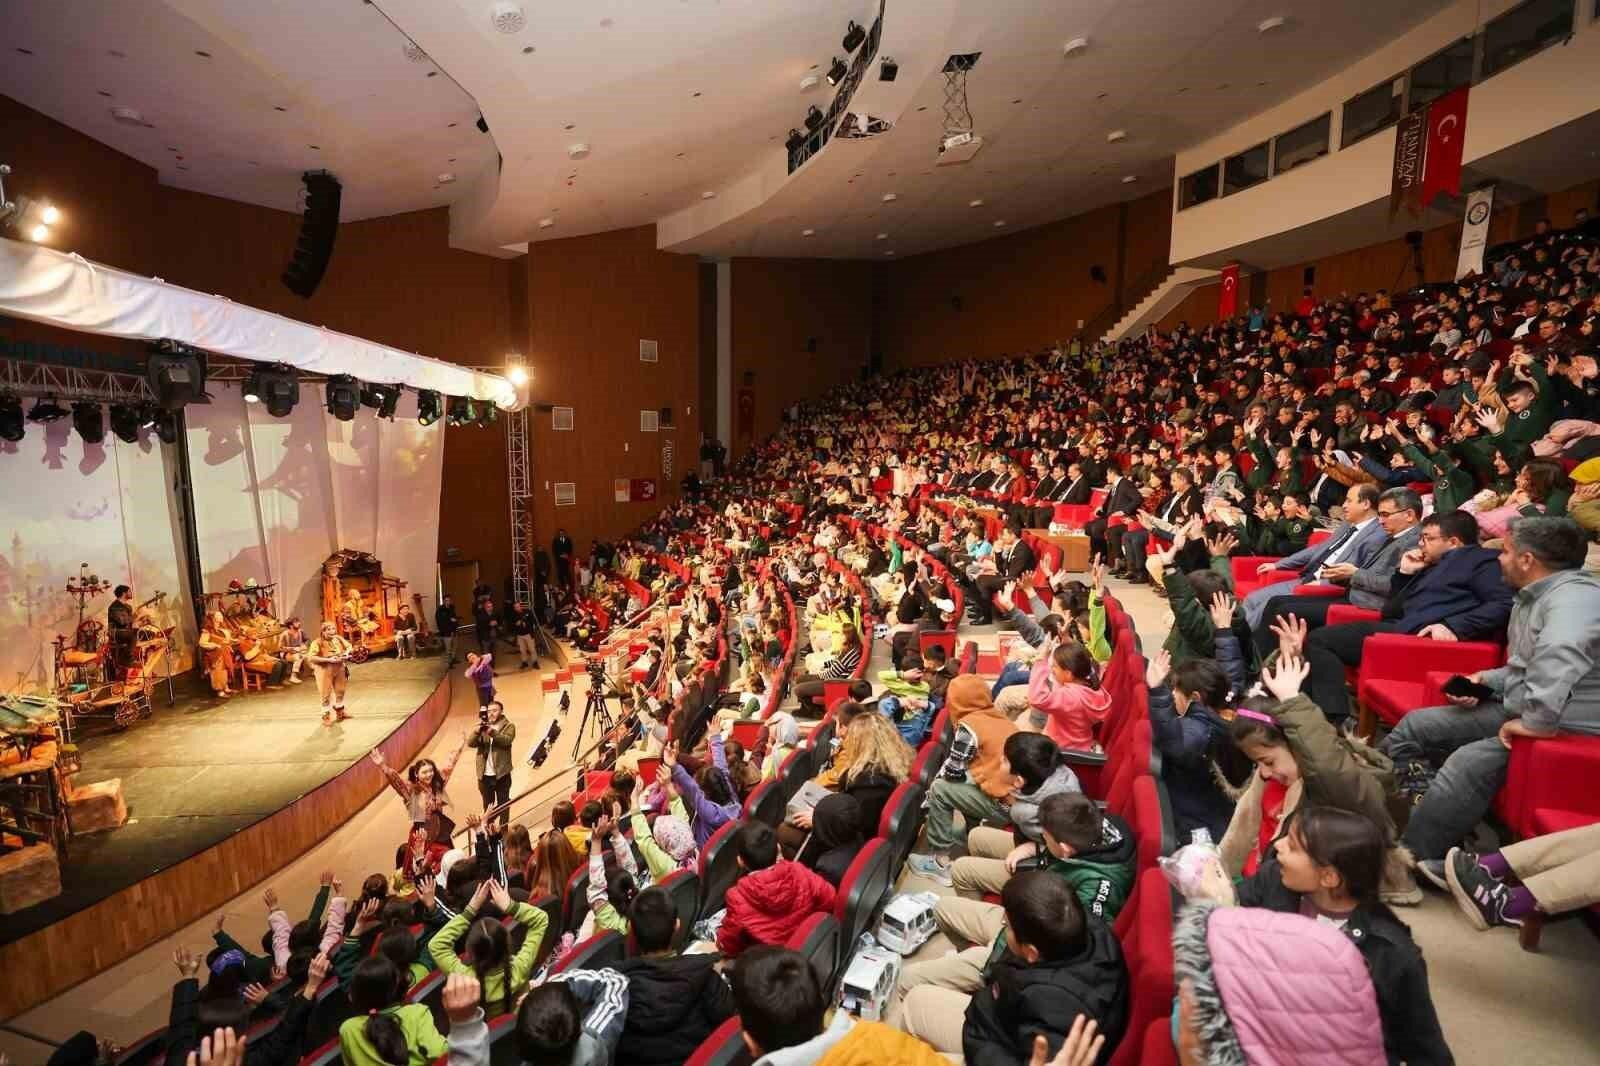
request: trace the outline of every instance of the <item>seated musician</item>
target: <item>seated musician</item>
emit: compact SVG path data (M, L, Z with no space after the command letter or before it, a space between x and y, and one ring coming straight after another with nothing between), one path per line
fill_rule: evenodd
M243 670L262 676L267 684L281 685L288 669L285 663L267 650L265 640L255 627L247 623L237 630L238 635L235 643L236 657Z
M203 667L215 694L224 698L232 696L230 681L235 666L234 643L237 638L233 629L226 620L222 612L218 610L207 614L205 624L199 636L198 645L203 655Z
M346 635L351 639L364 643L380 629L375 612L364 604L359 591L352 588L348 594L344 606L342 619Z
M110 652L115 670L114 676L118 678L135 663L136 623L132 588L123 583L114 589L114 599L107 611L107 626Z

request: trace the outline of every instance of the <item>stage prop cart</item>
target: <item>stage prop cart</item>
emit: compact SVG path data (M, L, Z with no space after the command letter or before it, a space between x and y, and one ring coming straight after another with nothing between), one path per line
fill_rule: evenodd
M381 561L369 553L343 549L329 557L323 565L323 620L337 625L342 636L354 646L352 661L361 663L374 654L395 649L394 619L404 598L405 581L383 574Z

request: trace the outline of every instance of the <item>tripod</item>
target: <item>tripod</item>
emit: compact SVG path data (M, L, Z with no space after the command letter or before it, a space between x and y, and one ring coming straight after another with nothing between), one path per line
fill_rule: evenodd
M590 685L582 718L574 738L572 760L576 762L591 721L595 723L599 736L604 737L616 728L616 722L607 705L606 688L608 684L603 664L596 660L591 660L588 665Z

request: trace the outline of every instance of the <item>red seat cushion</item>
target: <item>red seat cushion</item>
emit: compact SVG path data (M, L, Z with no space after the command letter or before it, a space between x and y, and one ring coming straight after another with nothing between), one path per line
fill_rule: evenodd
M1358 695L1361 701L1371 708L1382 721L1391 726L1395 725L1409 712L1429 705L1425 700L1428 687L1425 683L1383 679L1360 682Z
M1538 836L1588 826L1600 821L1600 816L1558 808L1539 807L1535 809L1532 815L1532 826Z

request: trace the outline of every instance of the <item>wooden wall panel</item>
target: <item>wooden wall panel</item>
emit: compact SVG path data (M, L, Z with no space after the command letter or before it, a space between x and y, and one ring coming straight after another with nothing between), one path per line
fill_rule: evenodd
M1167 188L1127 203L1124 243L1124 266L1125 284L1133 287L1140 279L1169 266L1172 223L1172 189ZM1143 298L1144 293L1131 291L1126 295L1131 303Z
M869 359L872 329L872 263L808 259L734 259L731 264L732 336L735 439L730 444L730 458L743 453L751 442L739 439L737 397L749 373L755 402L753 441L759 441L779 429L783 409L793 402L816 398L842 383L858 380ZM807 350L814 339L816 351Z
M534 414L535 542L547 548L557 528L566 528L582 552L591 538L623 534L657 511L662 503L614 503L613 478L657 478L662 500L677 499L681 477L698 458L700 407L699 265L695 258L656 250L654 228L649 226L535 244L529 254L529 301L535 402L573 406L577 428L570 432L554 432L550 413ZM673 407L675 428L657 433L640 432L640 410ZM551 486L560 480L576 483L577 505L556 509ZM639 362L638 340L658 341L659 363ZM674 451L671 475L663 474L662 448L670 440Z
M346 821L387 787L379 770L363 757L340 774L281 810L245 828L223 842L139 882L29 936L0 947L0 968L14 977L0 983L0 1019L10 1018L123 960L270 877L327 836L330 827ZM451 691L449 673L444 674L428 699L379 746L389 762L400 767L410 762L435 733L449 711Z
M1160 331L1169 331L1181 323L1187 323L1192 326L1216 321L1220 293L1218 284L1201 285L1193 290L1176 306L1167 312L1156 324Z
M1001 237L879 265L882 298L877 309L886 368L923 365L1031 351L1075 333L1078 320L1089 320L1113 303L1115 280L1121 253L1118 243L1119 207L1112 205L1085 214ZM1108 280L1103 284L1089 281L1090 265L1102 266Z

